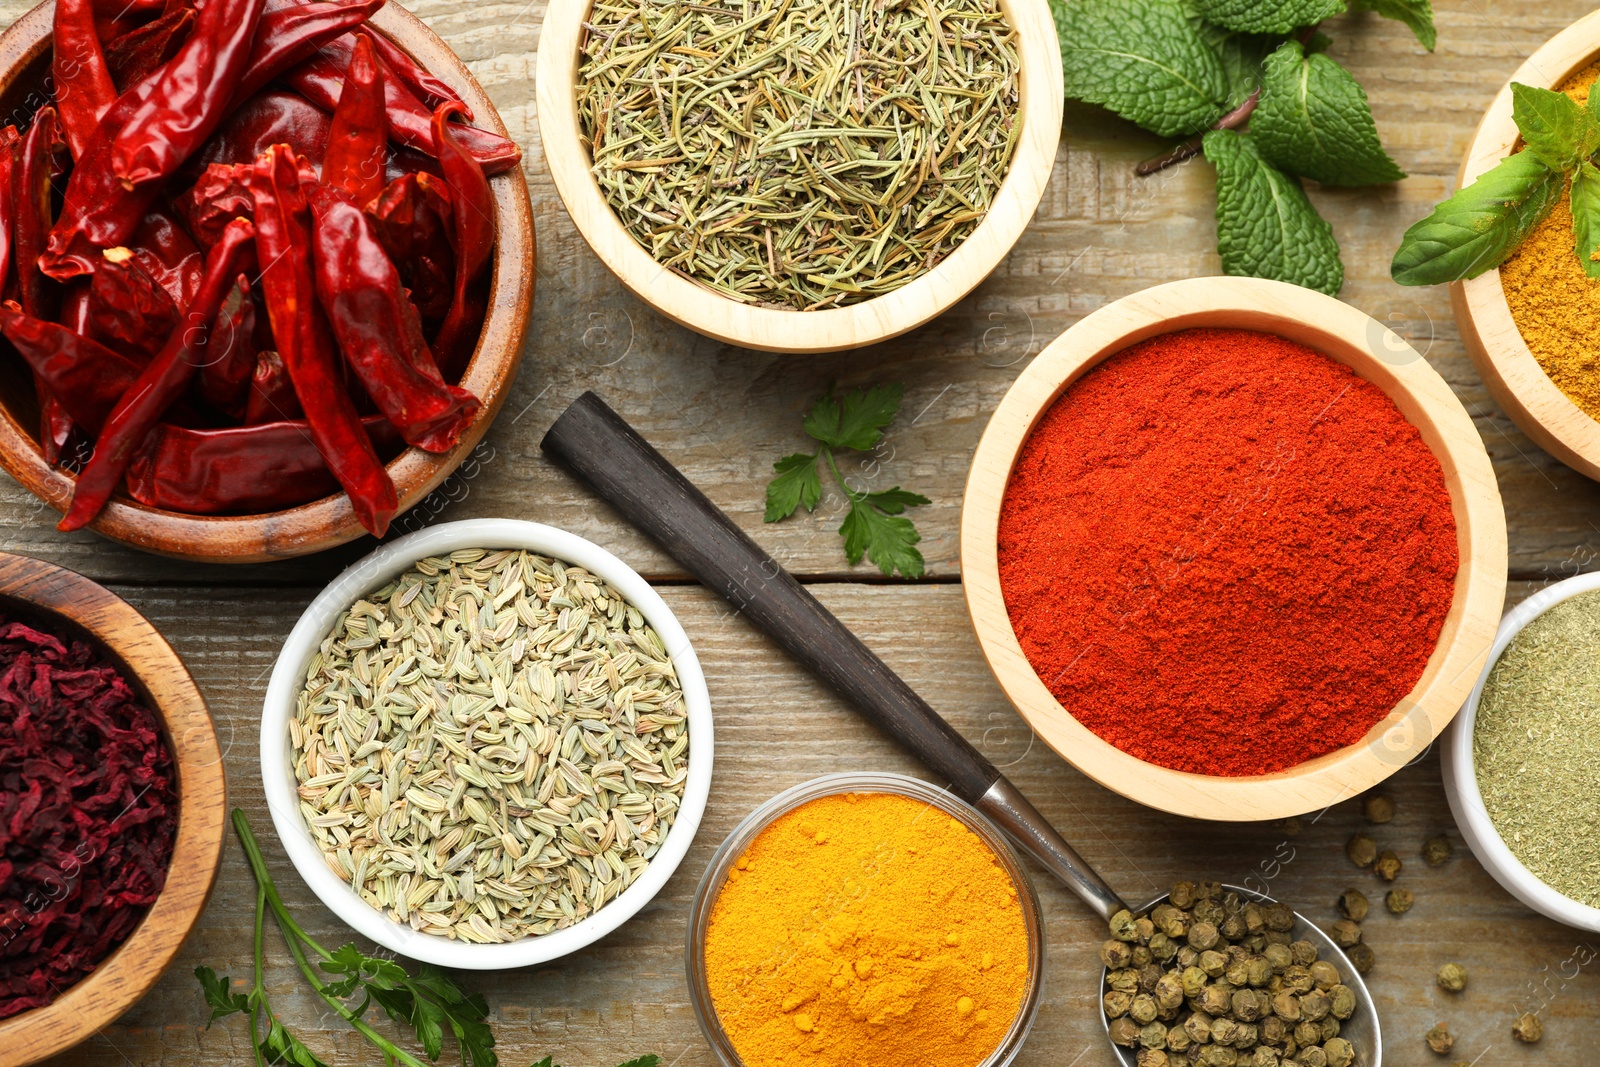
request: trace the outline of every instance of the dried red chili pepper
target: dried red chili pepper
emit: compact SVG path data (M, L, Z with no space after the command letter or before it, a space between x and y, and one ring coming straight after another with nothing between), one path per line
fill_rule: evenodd
M88 285L89 297L87 313L89 334L104 343L126 353L142 365L160 351L176 326L180 316L179 307L168 292L148 273L129 249L117 248L104 251L103 262Z
M273 144L288 144L300 155L319 165L324 160L331 128L330 116L297 94L279 90L268 90L253 97L240 107L213 135L191 161L188 169L198 174L208 165L250 165Z
M377 225L378 234L424 318L438 324L448 313L454 290L455 256L452 241L451 205L447 186L428 174L410 174L390 182L370 211Z
M348 494L358 520L377 537L383 535L398 505L394 485L364 431L341 377L327 324L317 306L309 251L312 234L310 211L302 187L298 162L287 146L276 146L258 162L252 179L262 288L276 344L324 461Z
M125 90L149 76L156 68L170 60L186 40L194 25L196 14L192 7L182 3L169 4L166 11L155 20L127 31L107 42L104 48L105 60L115 84Z
M157 426L130 463L126 477L130 496L147 506L193 514L262 513L298 506L338 492L341 487L325 465L306 421L301 419L219 429L188 429L164 423ZM368 416L361 424L379 456L395 454L404 446L391 424L381 416Z
M259 351L250 385L243 422L247 425L251 425L303 418L304 413L281 357L275 350Z
M333 0L329 2L307 2L303 0L266 0L246 73L234 92L231 107L236 109L280 75L363 22L382 6L383 0Z
M166 178L171 177L226 117L231 95L243 75L264 0L209 0L200 12L192 33L169 62L120 97L101 123L72 174L60 219L51 233L43 269L58 280L93 271L96 264L95 250L127 243Z
M176 200L174 207L195 239L208 248L215 244L228 222L237 217L253 217L254 201L247 186L252 168L247 164L211 164L191 189Z
M458 106L447 102L435 110L433 121L434 134L439 146L439 159L451 197L456 271L452 304L433 346L439 365L447 380L457 381L474 351L486 308L472 288L489 265L496 233L496 204L483 169L464 149L455 135L461 127L448 121Z
M92 9L97 17L108 20L133 17L148 17L158 15L166 8L168 0L92 0Z
M64 530L78 529L94 519L108 501L135 450L166 409L180 396L204 358L214 321L238 274L254 256L253 228L247 220L235 220L209 256L200 290L165 345L114 409L96 440L94 452L76 482L70 507L57 528Z
M179 307L186 307L199 288L204 268L204 254L174 216L163 209L154 209L147 213L132 237L131 246L140 265L167 290Z
M255 305L247 278L241 275L219 311L210 341L210 355L200 371L200 391L205 401L214 408L237 419L244 411L257 361L257 351L254 340L255 326Z
M396 76L422 103L431 108L448 101L460 102L468 119L475 118L470 108L453 87L428 71L406 52L380 32L373 31L372 44L378 56L390 73Z
M331 113L335 109L342 90L343 76L354 47L353 40L347 35L332 42L308 59L283 75L283 81L317 106ZM437 158L438 152L432 126L432 112L398 78L385 76L385 94L391 137L397 142ZM492 175L514 168L521 160L520 148L509 139L475 126L461 125L455 129L460 144Z
M67 151L55 109L47 106L37 111L12 168L12 203L14 210L11 239L21 305L26 313L38 318L54 319L59 311L59 292L37 267L51 225L52 201L51 179L56 157ZM72 420L45 383L34 379L40 411L39 438L45 461L53 465L66 453L72 434Z
M374 55L371 35L359 34L354 49L332 125L322 168L322 183L349 196L357 205L366 206L383 192L385 163L388 141L388 126L384 97L385 74Z
M92 0L56 0L52 36L52 72L56 101L62 128L74 159L81 158L101 119L115 101L118 94L97 33Z
M16 199L15 176L20 168L21 135L13 124L0 129L0 298L8 298L14 286L12 280L12 263L14 256L12 225L10 221L16 217Z
M142 367L126 357L67 327L28 316L12 302L0 305L0 329L33 370L62 401L73 421L90 433L98 433L113 408L139 376Z
M422 338L416 311L405 297L400 278L364 212L325 189L315 200L314 244L317 294L331 321L342 354L380 411L392 421L409 444L434 452L445 452L454 446L479 409L479 400L467 390L445 384Z

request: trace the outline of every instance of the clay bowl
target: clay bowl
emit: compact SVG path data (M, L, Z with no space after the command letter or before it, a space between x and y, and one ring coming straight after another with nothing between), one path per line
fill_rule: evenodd
M403 513L441 484L472 452L501 408L513 382L531 309L534 278L535 234L525 180L518 168L490 179L497 203L498 244L493 259L488 314L474 354L460 383L483 401L480 413L451 452L435 455L411 447L388 464ZM266 561L315 553L352 541L364 533L343 493L284 511L236 516L193 516L146 507L119 493L89 528L113 540L162 555L199 561L241 563ZM63 512L69 503L74 479L45 463L37 438L38 408L30 378L20 358L0 360L0 466L49 506ZM53 4L46 0L0 34L0 108L10 121L24 121L46 101L40 91L48 72ZM372 17L372 24L458 91L471 106L478 124L503 135L506 131L491 101L450 49L419 20L391 2Z
M748 348L793 353L816 353L861 347L900 335L943 313L973 289L1005 258L1032 218L1050 176L1060 136L1063 105L1061 56L1047 0L1001 0L1001 8L1016 33L1020 64L1020 136L1010 168L988 214L967 240L932 270L895 291L845 307L810 312L749 306L721 295L661 266L627 231L611 209L592 173L592 157L581 139L575 92L582 32L593 0L551 4L543 24L537 66L537 111L545 156L558 192L580 233L599 257L632 293L668 318L715 339Z
M1480 437L1448 385L1405 341L1365 314L1337 300L1288 284L1243 278L1200 278L1160 285L1117 301L1081 320L1039 354L1005 395L980 440L969 475L962 514L961 563L968 608L983 651L1002 689L1034 731L1067 761L1103 785L1152 808L1193 817L1241 821L1276 819L1315 811L1371 788L1424 752L1460 708L1482 669L1494 638L1505 594L1507 557L1505 517L1494 473ZM1018 451L1042 415L1071 384L1107 357L1151 336L1202 326L1252 329L1298 341L1346 365L1391 398L1440 461L1457 525L1460 563L1452 603L1433 654L1416 686L1362 741L1281 772L1249 777L1217 777L1172 770L1143 761L1107 743L1074 718L1038 677L1016 639L1001 591L996 547L1001 503Z
M32 622L59 635L85 639L116 663L160 722L176 763L179 791L179 818L174 851L164 889L134 932L88 975L49 1004L0 1020L0 1064L31 1064L63 1051L101 1031L148 992L172 962L204 907L220 865L227 808L221 751L204 700L180 659L155 628L128 603L75 572L29 557L0 553L0 609L24 622Z
M1455 319L1468 353L1496 404L1529 438L1561 462L1592 479L1600 479L1600 424L1571 401L1542 370L1514 322L1503 288L1501 272L1497 268L1469 281L1452 283L1450 290ZM1511 81L1551 90L1591 64L1600 54L1600 11L1574 22L1535 51L1496 94L1473 136L1459 172L1458 187L1466 186L1511 154L1520 137L1512 116Z

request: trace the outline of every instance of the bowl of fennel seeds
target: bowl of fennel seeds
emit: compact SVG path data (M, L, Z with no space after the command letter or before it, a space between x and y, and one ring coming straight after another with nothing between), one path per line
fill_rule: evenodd
M398 953L444 966L496 970L549 961L593 942L638 912L664 884L689 848L710 790L712 738L709 693L687 636L661 597L625 563L580 537L537 524L502 518L443 524L391 542L347 570L313 601L285 643L269 683L262 724L262 776L274 825L298 872L320 899L352 927Z
M811 353L858 347L912 330L957 303L1005 259L1038 206L1054 162L1063 109L1061 58L1046 0L584 0L551 7L543 27L537 74L538 115L545 152L558 191L584 238L624 285L664 315L713 338L756 349Z

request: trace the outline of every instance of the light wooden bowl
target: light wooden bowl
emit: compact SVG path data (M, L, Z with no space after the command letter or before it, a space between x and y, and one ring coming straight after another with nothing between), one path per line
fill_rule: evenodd
M944 312L977 286L1005 258L1033 216L1053 169L1063 113L1063 75L1058 42L1046 0L1001 0L1001 8L1017 34L1020 65L1020 134L1012 163L987 215L971 235L934 269L894 291L849 306L808 312L750 306L726 297L660 265L625 228L610 207L592 173L592 156L581 140L575 92L582 30L593 0L552 3L545 15L537 63L537 113L546 160L557 190L583 238L630 291L666 317L717 340L753 349L795 353L817 353L861 347L903 334Z
M1592 479L1600 479L1600 423L1585 413L1555 385L1539 365L1515 323L1505 295L1499 268L1468 281L1450 284L1453 313L1467 351L1496 404L1533 441L1563 463ZM1511 154L1520 137L1512 116L1511 81L1552 90L1591 64L1600 52L1600 14L1599 10L1571 24L1539 48L1522 64L1492 101L1470 143L1459 173L1458 188L1469 184Z
M536 248L526 181L518 168L490 179L497 203L498 244L494 253L488 312L475 352L460 383L482 400L481 411L452 451L438 455L410 447L387 465L400 499L397 516L418 503L454 472L484 436L510 390L520 358L532 302ZM343 492L288 510L242 516L200 517L146 507L119 493L89 527L106 537L161 555L206 562L260 562L309 554L352 541L365 533ZM71 499L73 478L45 463L37 438L38 410L31 379L20 358L0 360L0 466L52 508L64 512ZM49 70L53 1L45 0L0 34L0 110L12 117L29 116L46 101L39 91ZM477 124L500 134L507 133L491 101L452 51L418 19L391 2L374 14L372 24L458 91L473 109Z
M1031 727L1062 757L1102 785L1153 808L1188 816L1240 821L1281 818L1315 811L1368 789L1423 753L1460 708L1485 663L1503 605L1507 571L1506 523L1494 473L1478 432L1447 384L1405 341L1359 310L1316 292L1277 282L1239 278L1200 278L1156 286L1112 303L1080 321L1041 352L1005 395L981 438L968 479L962 517L961 560L967 603L981 647L1001 687ZM1433 654L1414 690L1360 742L1281 772L1251 777L1206 776L1148 764L1101 739L1070 714L1037 676L1016 639L1003 597L998 570L997 539L1002 500L1017 454L1038 420L1070 385L1107 357L1149 337L1193 327L1230 327L1263 331L1303 343L1348 366L1391 398L1441 462L1458 530L1460 564L1452 603Z
M155 628L128 603L75 572L29 557L0 553L0 607L26 621L31 619L64 636L84 637L116 663L161 723L176 764L179 795L177 837L164 889L132 934L88 975L49 1004L0 1020L0 1066L33 1064L92 1037L145 995L171 963L205 906L220 864L227 809L222 755L204 700L180 659Z

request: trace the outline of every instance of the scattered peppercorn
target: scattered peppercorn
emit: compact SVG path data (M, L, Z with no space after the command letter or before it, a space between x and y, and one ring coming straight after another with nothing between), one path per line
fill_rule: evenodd
M1328 931L1333 940L1342 948L1348 948L1360 943L1362 935L1360 924L1345 918L1334 922Z
M1345 951L1345 955L1350 961L1357 973L1364 975L1370 972L1375 963L1375 955L1370 946L1364 943L1360 943L1351 947Z
M1350 838L1346 846L1346 854L1351 863L1360 868L1370 868L1378 857L1378 851L1375 840L1366 834L1358 832Z
M1422 847L1422 857L1427 865L1431 867L1437 867L1443 865L1449 858L1452 852L1452 848L1447 838L1443 834L1427 839Z
M1402 862L1394 852L1385 850L1378 857L1372 868L1376 875L1386 881L1394 881L1402 871Z
M1369 794L1363 802L1364 815L1369 822L1375 824L1385 824L1391 822L1395 814L1395 805L1393 800L1385 794Z
M1442 1056L1448 1054L1454 1046L1455 1038L1445 1027L1442 1022L1430 1030L1425 1037L1426 1044L1435 1053Z
M1403 914L1411 909L1415 901L1414 894L1411 890L1403 888L1396 888L1388 891L1385 897L1385 903L1388 910L1395 915Z
M1439 970L1436 977L1437 983L1441 988L1451 992L1458 992L1464 989L1467 982L1467 973L1464 967L1456 963L1446 963Z
M1342 917L1355 922L1359 922L1365 919L1369 910L1369 902L1365 894L1354 888L1348 888L1338 899L1336 905Z
M1536 1014L1530 1013L1524 1013L1515 1020L1512 1029L1512 1036L1523 1043L1537 1043L1542 1037L1543 1031L1542 1022Z

